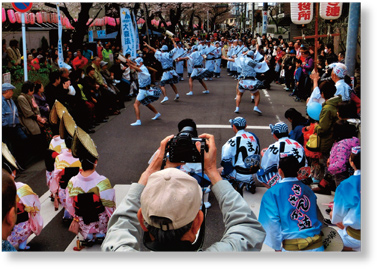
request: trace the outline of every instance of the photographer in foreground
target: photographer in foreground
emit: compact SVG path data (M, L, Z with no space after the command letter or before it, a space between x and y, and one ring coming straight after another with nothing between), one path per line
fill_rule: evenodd
M199 250L193 244L195 236L202 224L204 217L200 208L202 196L201 190L196 180L185 173L174 168L180 165L167 162L164 170L159 171L163 161L166 144L174 135L170 135L163 140L154 159L141 176L138 183L133 183L127 195L115 211L108 224L108 231L102 246L102 251L140 251L142 240L147 248L157 251L187 251ZM204 170L210 179L212 185L211 189L215 195L223 215L225 232L221 240L209 247L205 251L260 251L265 237L265 231L245 201L233 188L229 183L221 178L216 167L216 147L213 135L203 134L198 137L207 139L208 152L204 153ZM199 141L196 146L199 148Z

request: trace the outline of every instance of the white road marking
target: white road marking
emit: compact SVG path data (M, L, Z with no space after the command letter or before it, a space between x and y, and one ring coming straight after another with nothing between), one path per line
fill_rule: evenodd
M58 211L55 211L54 203L50 201L50 191L48 191L39 198L41 205L41 209L40 211L42 216L43 222L43 228L45 228L48 224L63 208L60 204ZM27 243L28 243L36 236L34 233L28 238Z
M198 123L197 128L203 128L216 129L233 128L229 125L231 124L224 125L208 124L199 124ZM246 130L247 129L263 129L268 130L270 129L269 126L247 126Z
M262 90L265 96L268 100L274 111L272 100L271 102L271 100L270 96L267 91L268 90L264 89ZM279 122L281 121L278 115L276 114L275 116L278 122Z

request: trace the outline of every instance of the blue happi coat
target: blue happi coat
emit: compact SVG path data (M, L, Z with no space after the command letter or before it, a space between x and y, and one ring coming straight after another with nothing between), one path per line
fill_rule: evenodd
M266 191L262 199L258 220L262 225L266 232L265 244L276 250L281 250L283 240L288 239L294 239L310 237L320 234L322 224L317 217L316 196L309 186L304 184L296 178L283 178L276 185ZM323 251L323 246L312 251Z
M331 222L335 224L340 222L346 227L342 230L339 230L338 232L342 239L345 247L351 248L355 251L361 251L361 240L356 239L351 236L347 233L347 226L357 230L361 230L361 177L360 170L356 170L352 176L345 180L340 183L336 190L334 200L332 218Z

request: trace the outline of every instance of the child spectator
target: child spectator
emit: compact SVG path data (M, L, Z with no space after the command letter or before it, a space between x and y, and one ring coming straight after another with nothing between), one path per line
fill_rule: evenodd
M328 160L328 169L329 173L333 175L337 187L344 179L346 179L350 175L348 170L349 166L348 160L350 156L352 147L360 146L359 140L356 136L357 131L355 126L350 124L345 120L339 120L335 123L334 128L333 136L335 141L330 152L330 156Z
M300 80L302 76L302 69L301 64L302 66L302 61L299 59L297 59L296 62L296 67L294 73L294 89L292 93L291 92L290 96L298 95L297 94L299 88L300 82Z

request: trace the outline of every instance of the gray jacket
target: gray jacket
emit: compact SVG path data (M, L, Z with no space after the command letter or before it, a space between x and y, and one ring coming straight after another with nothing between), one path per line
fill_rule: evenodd
M228 181L222 180L214 185L211 189L218 201L223 217L223 221L225 225L225 231L221 240L203 251L221 252L240 251L260 251L265 238L266 233L254 214L244 199L233 188ZM127 195L122 201L109 220L107 234L101 247L103 251L139 251L142 241L143 231L137 218L137 212L141 206L140 201L141 194L144 188L142 184L133 183Z

